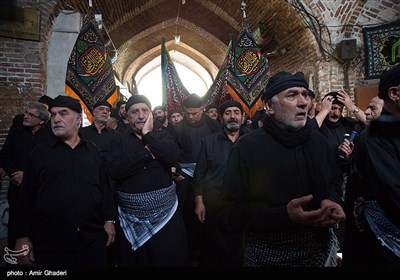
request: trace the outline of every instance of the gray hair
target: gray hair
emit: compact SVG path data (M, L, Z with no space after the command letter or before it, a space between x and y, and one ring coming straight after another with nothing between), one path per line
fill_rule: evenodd
M38 111L39 113L39 114L38 118L43 121L46 122L50 119L50 112L49 112L47 107L45 104L35 101L28 104L28 106L29 109L34 109Z

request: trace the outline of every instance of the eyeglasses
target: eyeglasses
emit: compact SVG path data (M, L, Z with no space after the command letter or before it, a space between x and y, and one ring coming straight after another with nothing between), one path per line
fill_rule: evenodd
M25 111L24 115L28 117L29 118L39 118L39 116L37 116L27 111Z

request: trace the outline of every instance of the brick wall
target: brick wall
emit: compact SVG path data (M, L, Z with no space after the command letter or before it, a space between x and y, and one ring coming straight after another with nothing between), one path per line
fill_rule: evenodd
M16 0L16 6L19 7L39 10L41 19L40 28L40 41L32 41L1 37L0 38L0 130L8 130L15 115L24 111L28 102L36 100L46 92L46 59L48 39L50 35L51 27L51 22L54 17L54 9L56 0Z

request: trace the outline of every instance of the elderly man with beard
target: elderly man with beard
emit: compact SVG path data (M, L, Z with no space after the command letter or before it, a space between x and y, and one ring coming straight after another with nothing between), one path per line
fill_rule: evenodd
M47 141L40 144L31 152L25 173L16 217L18 222L16 250L29 249L29 253L17 256L19 265L31 265L35 263L40 267L101 267L107 265L107 247L114 242L115 234L114 224L116 216L109 179L99 151L92 142L86 140L79 132L82 120L82 109L78 100L68 96L58 95L50 106L51 118L51 127L55 136Z
M107 159L111 176L115 180L118 199L118 208L120 224L122 231L118 248L118 265L122 267L160 267L187 266L188 255L184 225L178 202L176 191L176 186L172 179L171 168L179 158L179 149L170 134L165 131L155 131L153 124L153 117L150 101L143 95L132 95L126 105L126 113L130 126L126 131L118 136Z
M241 250L241 236L240 232L232 234L228 236L223 235L217 213L220 206L221 194L222 185L228 161L228 158L233 144L239 137L243 114L243 108L241 104L235 101L227 101L219 107L219 113L221 117L221 122L223 126L223 131L209 136L201 142L201 147L194 175L194 179L195 213L199 221L205 225L205 245L202 249L202 258L204 262L199 265L220 267L221 266L239 266L241 263L240 248Z
M223 185L224 191L224 200L221 214L225 225L232 230L242 229L244 233L244 246L243 250L244 266L259 267L283 266L298 267L313 267L334 266L336 262L337 241L331 228L346 217L340 204L342 178L334 162L326 139L317 131L306 125L307 111L310 101L308 94L308 85L302 73L293 74L282 71L271 77L262 96L269 117L265 121L263 127L241 137L234 145L230 155Z
M96 145L103 156L104 159L106 154L110 151L111 144L118 133L118 132L112 129L107 127L107 122L109 121L112 107L110 103L106 101L98 101L93 107L93 112L94 120L92 125L85 127L81 129L81 133L86 137L86 139L91 141Z

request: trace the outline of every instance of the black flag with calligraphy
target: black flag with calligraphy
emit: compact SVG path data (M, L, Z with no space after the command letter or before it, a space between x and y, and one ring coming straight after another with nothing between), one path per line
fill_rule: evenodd
M91 9L85 17L84 22L70 56L67 68L65 91L67 95L80 100L85 113L90 121L93 122L92 108L96 102L106 100L111 104L115 104L118 99L118 90L116 86L110 55L109 56L102 36L97 26L94 14Z
M252 116L262 104L261 97L263 91L268 81L268 75L269 71L267 58L261 51L253 35L248 29L247 19L245 14L246 4L242 1L243 19L243 25L240 33L236 40L231 40L225 59L213 84L204 97L205 105L214 103L218 105L231 98L241 103L247 115Z
M165 45L165 37L162 38L161 59L162 83L163 105L168 112L173 109L177 109L182 107L183 101L189 94L189 93L186 89L182 83Z

